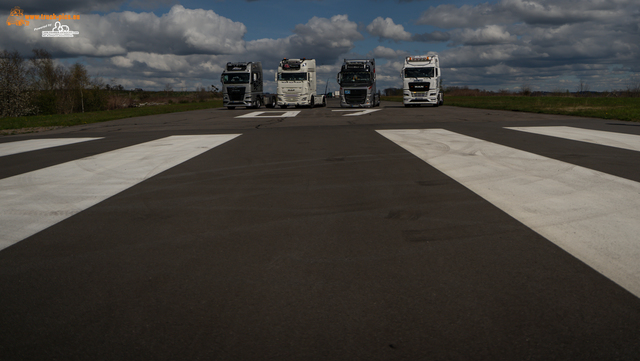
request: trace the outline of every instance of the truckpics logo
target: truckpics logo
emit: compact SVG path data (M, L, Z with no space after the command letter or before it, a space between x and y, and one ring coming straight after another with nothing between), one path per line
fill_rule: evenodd
M61 23L60 22L56 22L54 28L50 31L42 31L42 37L72 37L76 35L80 33L77 31L70 31L68 26L66 25L61 25Z
M7 19L7 24L8 26L13 25L22 26L24 23L25 27L29 25L29 21L26 20L24 14L23 15L23 10L16 6L10 11L10 15Z
M29 20L57 20L58 22L64 20L79 20L81 16L77 15L64 14L56 15L57 14L46 15L42 14L38 15L25 15L22 9L18 5L10 11L10 15L7 19L7 25L9 26L13 25L22 26L29 26Z

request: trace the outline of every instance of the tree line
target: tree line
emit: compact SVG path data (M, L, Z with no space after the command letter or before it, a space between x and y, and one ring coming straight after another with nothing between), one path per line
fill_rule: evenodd
M0 54L0 117L14 117L39 114L69 114L75 112L105 110L108 102L107 94L100 90L104 88L101 79L91 79L84 65L78 63L68 66L55 64L50 53L43 49L33 49L33 56L29 59L23 58L18 51L3 50Z

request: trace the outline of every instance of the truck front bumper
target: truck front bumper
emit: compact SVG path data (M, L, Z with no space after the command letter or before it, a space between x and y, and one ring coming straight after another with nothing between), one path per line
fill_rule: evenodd
M360 104L350 104L345 102L341 102L341 107L352 108L371 108L374 106L370 103Z
M284 95L278 95L277 100L277 105L280 106L284 105L287 106L306 106L310 105L310 96L302 96L286 94Z
M256 105L250 100L252 99L247 99L243 101L233 101L223 100L223 106L243 106L250 107Z
M411 95L407 95L406 92L403 96L403 104L438 104L438 96L437 94L431 95L429 95L417 93Z

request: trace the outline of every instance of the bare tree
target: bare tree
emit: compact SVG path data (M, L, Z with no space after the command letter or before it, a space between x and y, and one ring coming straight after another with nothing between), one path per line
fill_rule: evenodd
M84 100L83 91L90 83L90 79L86 69L83 65L79 63L75 63L71 68L69 72L70 79L69 81L71 89L79 91L80 95L80 100L82 112L84 113Z
M28 67L24 60L18 51L10 52L4 49L0 54L0 117L16 117L35 113L37 109L32 104L33 93L31 83L28 78Z
M578 93L582 94L590 91L590 88L587 82L582 79L580 79L579 83L576 90L577 90Z
M56 67L49 52L43 49L33 49L34 56L30 60L32 67L30 72L34 83L37 89L47 91L59 89L61 80L60 77L61 73L60 66Z
M521 94L525 96L527 96L531 95L532 91L531 85L527 83L523 83L525 84L522 84L520 88L521 88Z

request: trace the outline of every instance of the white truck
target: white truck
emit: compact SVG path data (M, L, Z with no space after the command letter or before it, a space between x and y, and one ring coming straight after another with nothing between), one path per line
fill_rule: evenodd
M351 59L353 60L344 59L341 70L337 75L337 81L340 86L340 103L341 107L374 107L380 105L380 94L376 89L375 59Z
M403 81L403 104L407 107L415 105L416 106L423 104L429 104L436 107L443 104L444 100L444 95L441 88L441 73L439 65L439 60L437 55L431 56L410 56L406 57L401 74Z
M290 106L307 106L314 107L315 105L326 106L326 99L324 94L317 94L316 90L317 80L315 59L290 59L284 58L279 64L275 77L277 88L277 105L284 109Z
M236 106L243 106L249 108L260 108L263 104L269 107L275 107L276 97L273 95L267 95L263 94L263 76L261 62L228 62L221 76L223 99L223 105L229 109L235 109Z

